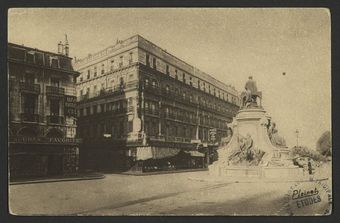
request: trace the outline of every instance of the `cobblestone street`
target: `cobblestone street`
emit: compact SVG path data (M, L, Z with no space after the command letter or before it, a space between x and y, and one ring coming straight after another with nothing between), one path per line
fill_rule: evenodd
M107 174L104 179L48 183L16 185L10 186L10 209L13 214L22 215L192 215L196 214L203 215L252 215L269 215L282 214L282 208L284 204L284 196L293 182L280 183L258 182L248 183L205 180L210 179L207 171L201 172L180 173L144 176L133 176L113 174Z

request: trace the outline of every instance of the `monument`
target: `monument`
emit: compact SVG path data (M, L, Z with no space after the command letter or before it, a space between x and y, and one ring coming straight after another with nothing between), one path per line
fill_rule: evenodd
M236 116L231 123L231 127L233 134L228 143L222 143L218 151L218 160L209 166L209 174L217 176L240 177L250 177L271 179L275 178L285 179L294 179L303 177L303 170L295 165L289 155L289 150L286 145L284 138L279 135L275 122L271 122L271 118L266 112L262 106L262 92L258 91L256 83L251 76L245 85L245 91L240 94L242 104L240 109Z

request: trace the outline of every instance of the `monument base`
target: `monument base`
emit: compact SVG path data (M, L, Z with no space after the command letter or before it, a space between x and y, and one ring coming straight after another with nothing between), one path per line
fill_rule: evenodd
M287 167L264 167L258 166L254 167L234 166L223 167L215 166L214 170L210 169L208 174L219 177L223 177L237 179L256 179L261 180L259 179L269 180L273 179L274 180L284 181L289 180L303 180L309 177L308 175L304 174L303 169L295 166Z

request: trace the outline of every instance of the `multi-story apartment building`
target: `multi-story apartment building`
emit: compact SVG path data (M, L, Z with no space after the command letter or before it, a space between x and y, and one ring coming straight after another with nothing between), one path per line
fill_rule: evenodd
M130 168L132 165L134 170L138 170L150 168L159 168L157 162L151 160L166 160L168 166L189 167L202 166L202 154L196 149L209 143L209 129L215 129L217 141L226 134L227 123L231 122L239 107L238 93L234 88L215 79L211 76L188 64L140 36L137 35L123 41L119 41L114 45L94 54L89 54L86 58L76 60L74 66L76 70L80 72L76 85L78 101L78 126L80 137L84 139L80 161L84 164L85 168ZM179 163L181 159L186 161Z
M75 81L79 73L73 70L71 59L68 55L68 46L67 39L65 45L59 43L58 46L59 53L48 52L25 46L11 43L8 44L8 66L9 88L9 153L10 177L24 177L58 175L71 174L76 173L78 168L79 146L79 141L76 137L76 98Z

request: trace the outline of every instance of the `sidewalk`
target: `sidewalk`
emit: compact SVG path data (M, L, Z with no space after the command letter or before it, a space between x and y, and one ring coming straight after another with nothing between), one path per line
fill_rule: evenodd
M189 169L171 170L158 171L146 172L135 172L131 171L125 172L120 173L120 174L127 175L141 176L150 175L169 174L176 173L190 172L207 171L208 171L208 168L199 168L197 169Z
M14 179L9 181L9 184L12 185L26 184L41 183L59 182L64 181L73 181L86 180L101 179L105 178L105 175L100 173L82 173L75 176L62 176L44 177L28 178Z

